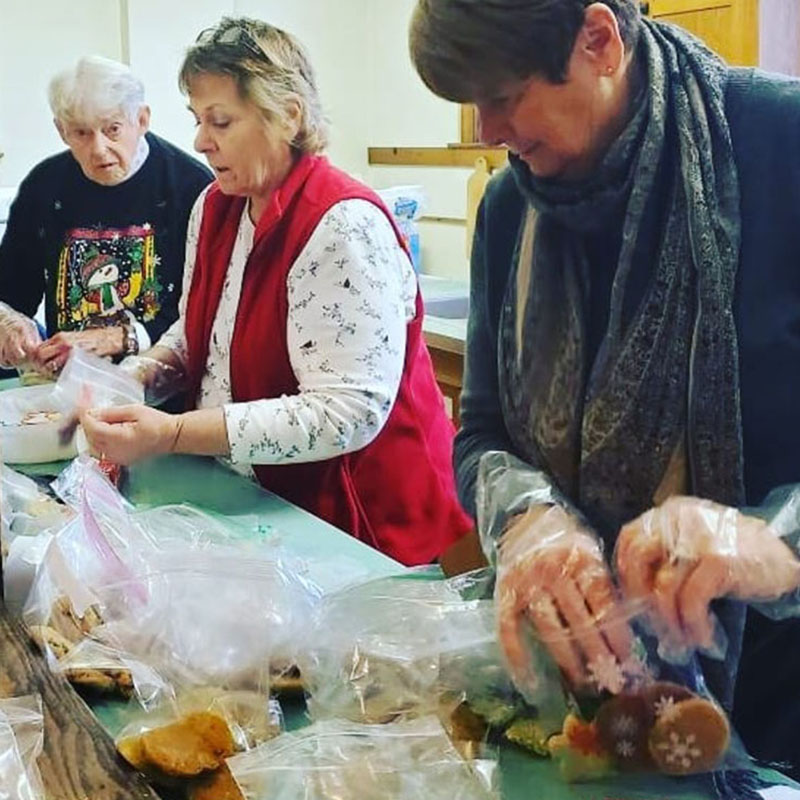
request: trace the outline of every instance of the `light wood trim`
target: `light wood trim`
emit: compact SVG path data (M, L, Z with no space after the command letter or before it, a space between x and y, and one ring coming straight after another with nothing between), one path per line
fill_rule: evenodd
M734 0L649 0L650 11L649 16L654 17L667 15L701 11L718 8L726 8L730 7L734 4Z
M463 144L476 144L478 141L477 137L476 112L475 106L471 104L465 104L460 106L460 142Z
M469 168L474 167L477 157L484 157L492 170L503 167L507 162L508 152L505 148L477 147L368 147L368 164L375 165L460 167Z

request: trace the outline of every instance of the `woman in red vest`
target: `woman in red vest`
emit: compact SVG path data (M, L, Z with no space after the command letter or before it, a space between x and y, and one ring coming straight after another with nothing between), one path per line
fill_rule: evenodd
M400 235L384 206L372 191L331 166L322 155L326 133L313 73L301 46L292 36L267 24L249 19L227 19L202 33L187 53L179 78L197 125L195 144L215 172L216 180L197 200L190 219L180 318L147 355L185 373L192 410L176 416L138 405L84 414L84 429L94 450L121 464L168 451L226 457L234 468L257 479L262 485L404 563L417 565L436 559L473 527L456 499L451 463L453 433L422 337L422 305L412 267Z

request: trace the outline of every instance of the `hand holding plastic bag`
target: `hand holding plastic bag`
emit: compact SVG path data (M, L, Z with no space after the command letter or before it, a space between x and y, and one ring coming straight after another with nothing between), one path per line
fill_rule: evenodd
M532 625L538 639L546 645L551 655L573 686L580 687L591 680L587 665L609 659L628 660L632 638L626 622L608 622L601 633L597 626L605 620L624 619L617 611L617 598L600 542L572 515L559 506L534 506L513 521L501 540L498 554L496 598L499 621L499 636L515 683L529 701L536 702L541 686L540 668L534 662L528 627Z
M31 360L41 340L36 324L33 320L4 303L0 302L0 367L15 367Z
M622 588L631 598L650 598L654 630L666 646L680 650L698 647L713 653L720 650L709 606L714 598L731 597L745 601L772 600L796 589L800 583L800 562L766 521L741 513L733 508L692 497L674 497L623 527L617 542L615 561Z

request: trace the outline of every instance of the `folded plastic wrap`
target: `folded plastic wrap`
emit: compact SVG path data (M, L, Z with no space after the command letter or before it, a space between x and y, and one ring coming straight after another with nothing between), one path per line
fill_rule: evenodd
M166 363L146 355L127 356L120 364L119 368L143 386L145 402L152 406L157 406L186 390L186 372L182 367Z
M37 695L16 698L0 699L0 800L45 800L45 794L36 761L43 748L44 724L41 701Z
M487 800L497 796L493 764L488 762L466 762L457 751L436 717L383 725L365 725L339 720L322 721L296 733L288 733L249 752L229 758L227 765L247 800L420 800Z
M17 311L4 302L0 302L0 368L12 368L29 361L35 350L41 341L37 325L33 320Z
M340 717L359 722L384 722L402 717L427 715L452 708L463 700L473 697L485 700L511 690L495 640L493 603L480 597L486 593L487 573L474 573L448 580L434 580L423 571L376 580L345 589L325 598L319 606L311 636L299 662L309 696L308 709L314 719Z

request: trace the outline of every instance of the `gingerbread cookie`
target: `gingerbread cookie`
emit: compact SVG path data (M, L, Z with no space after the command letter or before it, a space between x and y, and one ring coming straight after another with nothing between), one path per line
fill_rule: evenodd
M234 741L228 726L222 718L209 712L199 712L188 715L180 721L142 734L142 753L149 766L159 770L168 776L181 777L195 777L203 772L217 769L223 764L224 760L235 752Z
M223 766L206 777L197 780L190 788L188 794L189 800L245 800L227 765Z
M645 770L652 767L652 761L649 750L649 734L654 718L644 697L638 694L624 694L612 698L601 705L595 718L595 724L601 744L611 755L619 769L625 771Z
M697 697L677 703L657 720L649 736L649 750L658 769L666 774L679 775L707 772L716 767L727 749L730 741L730 728L724 712L713 702Z
M678 703L698 696L687 688L675 683L664 681L659 681L646 686L641 693L652 716L653 722L671 713Z

